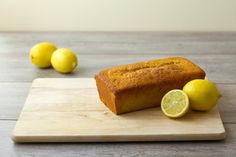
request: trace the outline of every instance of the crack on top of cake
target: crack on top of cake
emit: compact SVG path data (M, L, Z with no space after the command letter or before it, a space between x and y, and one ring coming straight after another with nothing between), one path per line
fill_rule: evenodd
M179 66L180 62L181 61L172 61L164 63L157 63L154 61L148 62L147 61L144 65L140 66L140 64L132 65L129 67L128 68L124 66L118 67L109 71L108 72L108 76L116 87L118 85L121 83L122 80L122 84L127 84L131 83L131 82L135 84L136 78L137 76L142 75L143 75L145 71L146 75L143 76L147 78L148 79L153 78L157 76L161 77L162 74L166 74L172 72L181 72L183 69ZM128 78L129 80L130 81L125 81L124 78Z
M178 65L180 63L179 61L173 62L175 61L171 61L171 62L159 64L160 65L153 63L155 64L148 65L147 63L149 63L148 61L146 64L140 67L137 66L139 65L132 66L127 68L121 67L115 68L117 69L113 69L109 71L108 72L108 76L111 77L111 75L116 75L123 76L125 75L126 77L126 74L129 75L129 73L134 73L145 70L150 69L160 69L166 66L171 67L173 67L170 65ZM179 66L175 66L177 67Z

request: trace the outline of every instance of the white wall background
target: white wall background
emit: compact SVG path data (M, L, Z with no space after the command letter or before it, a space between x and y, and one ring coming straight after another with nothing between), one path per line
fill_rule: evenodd
M0 31L65 31L72 31L76 30L81 31L236 31L236 0L0 0Z

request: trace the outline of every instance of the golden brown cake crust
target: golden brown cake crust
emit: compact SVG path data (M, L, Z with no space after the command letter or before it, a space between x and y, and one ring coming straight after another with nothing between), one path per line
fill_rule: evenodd
M176 73L180 74L181 73L185 75L202 72L202 73L205 77L205 72L198 66L194 64L190 61L187 59L180 57L172 57L172 58L153 60L131 64L124 65L113 67L102 71L96 76L99 77L104 81L107 82L107 86L115 93L121 90L124 90L129 89L134 87L138 87L146 85L162 83L168 82L170 80L174 79L178 79Z
M98 73L95 77L100 98L113 112L117 114L145 108L152 106L158 105L162 96L166 93L166 90L170 90L176 88L183 88L184 84L193 79L205 77L205 72L198 66L193 63L187 59L180 57L172 57L163 59L153 60L118 66L106 69ZM147 105L145 106L140 105L136 107L131 107L126 111L122 109L125 99L132 99L132 95L138 99L139 97L142 102L146 95L147 99L153 99L157 97L154 105L147 100ZM141 99L142 93L144 93L144 98ZM150 93L151 90L153 90L154 94ZM140 102L136 102L137 104Z

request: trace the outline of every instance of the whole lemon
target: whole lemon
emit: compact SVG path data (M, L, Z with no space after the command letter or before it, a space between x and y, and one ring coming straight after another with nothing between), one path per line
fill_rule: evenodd
M51 58L51 62L54 69L59 72L64 73L69 73L71 72L76 68L77 64L77 59L76 55L72 50L65 48L59 48L61 49L57 49L53 54Z
M51 57L53 53L57 48L56 47L53 43L45 42L41 42L43 43L39 43L32 47L30 51L30 59L33 64L40 68L47 68L51 66Z
M189 82L183 87L183 91L188 95L190 103L190 107L194 110L203 111L207 111L213 108L216 104L221 95L217 89L215 85L215 84L208 80L198 79L196 79Z

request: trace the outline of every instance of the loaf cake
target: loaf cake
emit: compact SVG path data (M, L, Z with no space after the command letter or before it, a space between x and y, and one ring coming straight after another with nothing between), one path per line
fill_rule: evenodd
M164 95L169 91L173 89L181 89L188 82L194 79L205 79L205 73L200 67L193 63L189 60L181 57L172 57L163 59L153 60L124 65L114 67L103 70L97 74L95 76L96 83L100 99L110 110L116 114L120 114L134 111L157 106L160 105L161 100Z

